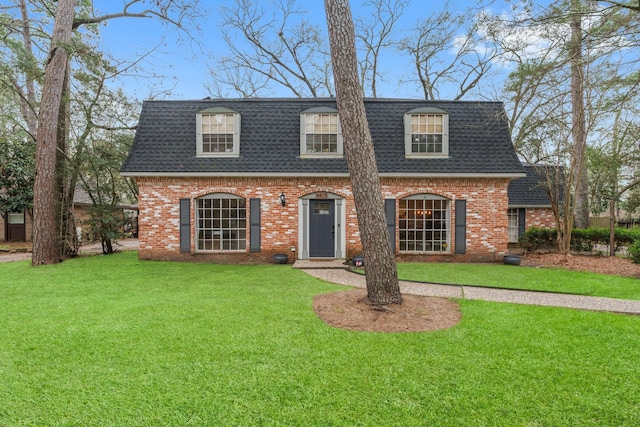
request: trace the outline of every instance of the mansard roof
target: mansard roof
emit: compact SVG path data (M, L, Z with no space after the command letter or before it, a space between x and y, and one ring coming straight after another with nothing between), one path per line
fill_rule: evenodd
M337 108L334 98L286 99L249 98L245 99L214 99L171 101L144 101L133 146L121 170L126 176L348 176L346 158L306 158L300 155L300 113L313 108ZM524 169L516 156L505 117L503 104L498 102L434 101L395 99L365 99L365 107L374 144L380 176L469 176L496 176L517 177L524 176ZM431 108L445 111L449 117L449 154L447 158L407 158L405 154L403 118L405 114L419 108ZM196 157L196 116L199 111L219 107L227 108L241 114L241 124L239 157Z

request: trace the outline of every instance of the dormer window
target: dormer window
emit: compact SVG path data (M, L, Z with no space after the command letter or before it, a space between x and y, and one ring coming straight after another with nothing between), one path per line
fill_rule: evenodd
M301 139L300 143L301 151L301 157L343 157L343 144L340 124L339 119L338 112L335 108L319 107L303 111L301 114Z
M240 130L240 115L236 111L222 107L214 107L199 111L196 117L197 135L197 157L237 157L239 154Z
M435 157L448 157L449 147L448 142L448 115L445 111L434 108L427 107L412 110L405 114L404 122L405 130L405 151L406 157L426 158Z

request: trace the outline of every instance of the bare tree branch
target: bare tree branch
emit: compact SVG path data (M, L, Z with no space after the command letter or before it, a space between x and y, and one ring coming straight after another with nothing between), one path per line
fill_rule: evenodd
M93 16L75 17L73 24L73 30L83 25L100 23L109 20L121 18L158 18L163 21L169 23L182 30L185 30L184 21L195 17L201 14L198 10L197 2L185 0L166 0L162 1L158 0L153 2L156 7L145 8L140 10L133 11L132 8L137 5L145 5L146 0L130 0L124 3L122 11L98 16Z
M454 83L458 86L456 91L451 98L455 100L459 100L471 93L488 74L492 67L492 61L500 54L494 47L483 42L478 25L474 23L470 13L453 13L447 1L441 10L418 24L414 32L400 41L399 50L411 57L414 67L414 78L410 79L418 82L426 100L441 99L441 93L447 85Z
M327 77L328 62L330 63L325 41L318 26L311 24L301 16L304 12L296 8L295 0L282 0L272 3L272 16L267 16L265 10L252 0L234 0L231 5L221 8L222 37L231 53L220 61L219 69L214 71L218 85L226 86L244 95L261 93L272 82L291 91L296 97L309 96L315 97L332 93ZM248 79L243 82L239 78Z
M630 2L625 3L617 1L609 0L596 0L601 3L606 3L612 6L623 8L635 11L640 12L640 2L639 0L637 5L634 5Z
M368 19L362 18L355 20L356 38L363 44L364 57L359 61L361 78L363 89L367 93L367 85L369 94L374 98L378 96L377 89L377 84L378 78L383 79L380 70L380 58L382 51L396 45L397 41L393 40L393 35L395 27L403 12L408 4L408 0L369 0L364 4L372 7L373 9Z

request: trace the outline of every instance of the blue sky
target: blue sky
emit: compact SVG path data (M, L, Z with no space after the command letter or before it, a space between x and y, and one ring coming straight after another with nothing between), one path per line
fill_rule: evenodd
M219 40L219 28L216 21L219 8L226 0L201 0L210 13L198 23L201 30L192 30L191 34L195 40L190 40L184 35L180 36L175 28L151 19L139 19L127 18L112 20L102 27L100 32L102 48L118 60L133 61L142 55L148 54L141 63L142 77L130 76L121 80L118 84L123 86L127 93L139 99L146 99L151 96L167 99L199 99L208 95L205 85L210 79L208 71L211 65L226 54L224 43ZM390 56L385 64L387 72L381 95L391 97L419 97L414 88L405 86L398 89L398 80L406 75L408 63L399 57ZM441 7L442 3L426 0L412 0L397 28L408 30L413 27L415 23L428 17L433 11L434 6ZM308 18L326 32L326 24L323 1L319 0L301 2L309 12ZM452 7L463 8L491 3L493 12L498 12L505 7L503 1L487 2L471 0L458 0L451 3ZM120 2L112 0L94 0L94 7L103 12L112 12L118 8ZM351 1L354 16L358 15L361 1ZM291 96L290 92L284 90L273 96Z

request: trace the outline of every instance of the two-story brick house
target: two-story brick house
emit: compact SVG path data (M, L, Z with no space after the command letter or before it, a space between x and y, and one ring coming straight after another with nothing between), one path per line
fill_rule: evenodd
M267 261L275 253L286 253L298 259L348 258L362 251L335 99L207 99L188 101L145 101L133 146L121 172L136 179L139 190L139 255L141 259ZM365 105L375 149L391 241L396 254L403 258L444 257L451 259L499 260L508 248L508 187L511 180L525 176L525 170L515 155L502 103L369 99Z

